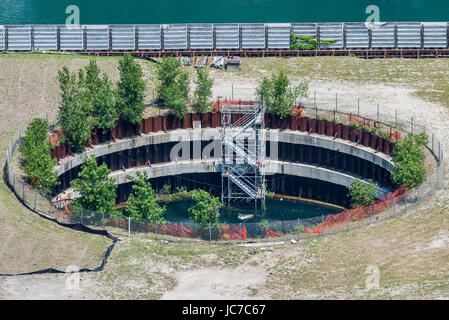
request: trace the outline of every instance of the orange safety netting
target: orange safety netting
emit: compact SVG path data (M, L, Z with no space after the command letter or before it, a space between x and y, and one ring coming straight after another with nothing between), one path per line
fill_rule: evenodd
M232 106L237 106L237 105L241 107L248 106L253 106L255 103L255 101L249 100L230 100L224 99L226 100L217 100L214 104L213 106L215 111L217 112L221 111L221 106L223 105L227 105L228 103Z
M346 224L350 222L359 221L365 218L379 213L387 209L400 200L401 195L407 196L411 192L406 190L403 186L392 193L389 194L383 198L378 200L372 205L363 207L359 207L344 211L338 214L328 215L324 221L315 229L310 229L306 227L304 230L305 233L313 234L314 233L322 233L323 229L329 229L341 226Z
M241 231L238 225L225 225L221 227L220 238L221 239L225 240L240 239L245 240L247 237L247 230L245 226L243 225L241 229Z
M377 130L380 126L380 123L373 120L362 118L355 116L350 113L348 115L348 119L350 123L355 123L363 125L370 127L375 127Z
M322 233L324 229L329 229L345 225L350 222L359 221L371 215L375 215L382 212L406 197L412 192L404 187L401 187L383 198L378 200L372 205L350 209L337 214L328 215L325 220L314 229L306 227L303 232L311 234ZM205 237L205 233L209 234L209 231L199 228L195 228L176 223L172 224L160 224L144 222L145 223L131 222L136 224L131 228L140 230L144 232L150 232L180 237L192 238ZM247 229L245 225L222 225L218 233L214 231L213 238L227 240L240 239L244 240L247 239ZM117 217L110 217L105 220L105 224L111 226L126 229L128 228L128 219ZM66 215L71 215L67 202L71 199L64 199L60 200L52 201L52 205L64 211ZM282 235L270 229L263 231L263 237L280 237ZM287 226L284 221L284 232L288 234Z
M271 237L281 237L281 235L271 230L267 230L263 232L263 236L264 238Z
M321 233L322 232L322 228L321 226L319 227L318 228L314 230L310 229L307 226L304 230L304 232L311 234L317 233Z

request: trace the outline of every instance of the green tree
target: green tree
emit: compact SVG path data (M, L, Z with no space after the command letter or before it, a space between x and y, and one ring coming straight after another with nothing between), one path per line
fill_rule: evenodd
M82 89L82 81L77 81L76 73L71 73L65 65L62 70L58 71L58 78L61 91L61 103L58 115L68 143L74 150L76 152L80 152L84 151L84 143L89 140L92 127L91 105L89 101L89 96ZM83 76L83 72L79 72L81 78Z
M261 83L256 90L256 95L258 100L264 103L267 109L267 111L273 114L279 115L281 120L291 114L291 110L295 102L298 97L307 97L308 93L308 84L305 82L297 86L292 86L285 72L280 71L278 75L273 75L271 79L264 77Z
M75 200L75 204L87 209L102 213L111 213L114 205L115 205L116 192L117 187L113 179L108 177L109 173L111 172L105 164L98 166L95 157L91 157L85 158L81 171L76 179L71 182L73 189L80 194L79 198Z
M203 226L210 223L216 224L219 220L220 214L221 202L219 198L211 195L207 192L200 189L196 189L191 192L195 205L188 209L190 216L191 220L200 225Z
M59 184L56 173L52 171L56 163L56 159L51 159L51 156L47 121L39 118L34 118L28 126L22 143L19 148L23 158L21 163L21 167L30 180L32 185L36 188L46 192L51 193L55 187Z
M368 180L368 183L362 181L358 179L354 179L350 186L348 188L348 196L350 200L351 206L353 208L369 205L375 203L375 194L378 187L376 183L371 180Z
M204 113L209 111L212 105L209 100L212 96L213 79L208 76L206 69L200 68L196 69L197 74L197 78L195 82L196 87L194 92L194 96L193 107L196 113Z
M187 112L187 105L190 101L190 82L189 75L181 70L179 60L173 57L165 57L158 66L157 77L159 82L156 89L159 97L162 101L163 105L169 108L173 114L179 118L183 118Z
M137 124L141 122L142 118L142 113L145 108L144 101L144 95L146 86L143 77L143 72L141 66L133 58L130 54L126 54L119 60L120 80L118 83L117 100L119 115L123 120L133 124Z
M165 222L164 215L166 212L166 207L158 205L156 194L149 181L145 171L143 174L137 171L137 178L127 177L134 182L132 187L133 193L128 197L126 210L130 213L130 218L144 219L152 222L163 223Z
M100 73L101 71L95 59L90 59L89 63L84 70L80 69L79 74L79 86L85 89L86 98L89 102L89 110L92 115L93 127L95 129L102 129L103 133L105 133L109 130L115 127L118 117L116 103L116 93L111 82L105 72L101 78Z
M94 97L93 103L94 107L93 114L94 128L101 129L104 134L116 126L118 119L117 109L116 104L116 97L115 92L113 89L113 85L106 74L104 74L103 78L99 84L97 93Z
M158 65L157 68L157 74L158 84L156 88L158 95L161 100L165 101L168 96L167 90L171 85L175 83L176 79L181 73L180 66L181 66L179 60L173 57L164 57Z
M424 158L423 145L427 144L428 140L428 136L424 133L417 135L409 135L404 139L396 143L394 148L393 165L392 179L395 186L398 187L404 186L408 189L412 188L421 184L424 182L426 175L426 169L424 163Z

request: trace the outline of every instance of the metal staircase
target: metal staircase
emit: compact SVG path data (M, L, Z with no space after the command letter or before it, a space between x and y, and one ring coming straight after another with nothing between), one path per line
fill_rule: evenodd
M221 105L221 131L222 153L222 201L224 205L229 205L231 201L237 201L254 202L255 208L264 208L265 200L265 177L264 162L265 152L264 119L265 109L262 104L258 103L240 105L233 105L230 101Z

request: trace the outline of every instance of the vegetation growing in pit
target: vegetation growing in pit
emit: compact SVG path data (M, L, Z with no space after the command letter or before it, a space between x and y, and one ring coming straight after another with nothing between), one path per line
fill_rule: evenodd
M19 148L23 158L21 163L21 167L31 182L32 186L40 190L50 193L59 184L56 173L53 172L53 168L56 163L56 159L51 159L50 147L48 129L48 122L40 118L34 118L28 126L22 143Z
M159 204L157 200L157 196L148 179L146 172L143 173L137 172L137 178L127 177L134 183L132 187L132 194L128 197L126 210L132 219L144 219L152 222L161 223L165 223L164 215L166 212L166 207Z
M392 175L393 184L397 187L401 187L403 186L408 189L418 186L424 182L426 175L426 169L424 163L424 154L423 147L428 141L428 136L424 133L417 135L410 135L395 144L393 160L394 164Z
M205 226L209 224L218 224L220 215L221 202L219 198L211 195L207 192L200 189L196 189L191 192L192 198L195 202L195 205L188 209L190 215L190 219L195 223L201 226Z
M93 156L85 159L81 171L76 179L71 182L73 189L80 194L80 197L74 200L76 206L98 212L103 213L111 213L114 205L115 205L116 193L117 186L112 178L107 177L111 171L104 162L101 166L98 166L95 157Z
M285 72L281 70L276 76L275 74L270 78L264 77L262 81L256 89L256 95L258 100L264 103L269 113L279 115L281 119L282 119L290 115L293 107L297 98L302 97L308 97L308 84L304 82L297 86L292 86Z
M369 179L367 183L355 178L348 188L348 195L350 202L352 208L374 204L375 200L375 193L378 187L376 183Z

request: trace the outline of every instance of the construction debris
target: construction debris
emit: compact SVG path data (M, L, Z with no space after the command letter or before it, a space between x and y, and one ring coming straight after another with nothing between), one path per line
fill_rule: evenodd
M206 67L207 63L208 56L204 56L206 57L197 57L196 59L195 68L202 68Z
M229 70L239 70L240 68L241 61L239 56L237 56L233 57L227 58L226 65L226 69Z
M191 61L190 57L186 57L182 56L181 58L180 56L180 62L182 66L189 66L191 65Z
M215 68L218 69L223 69L225 64L225 58L222 56L215 56L213 60L213 61L210 66Z

